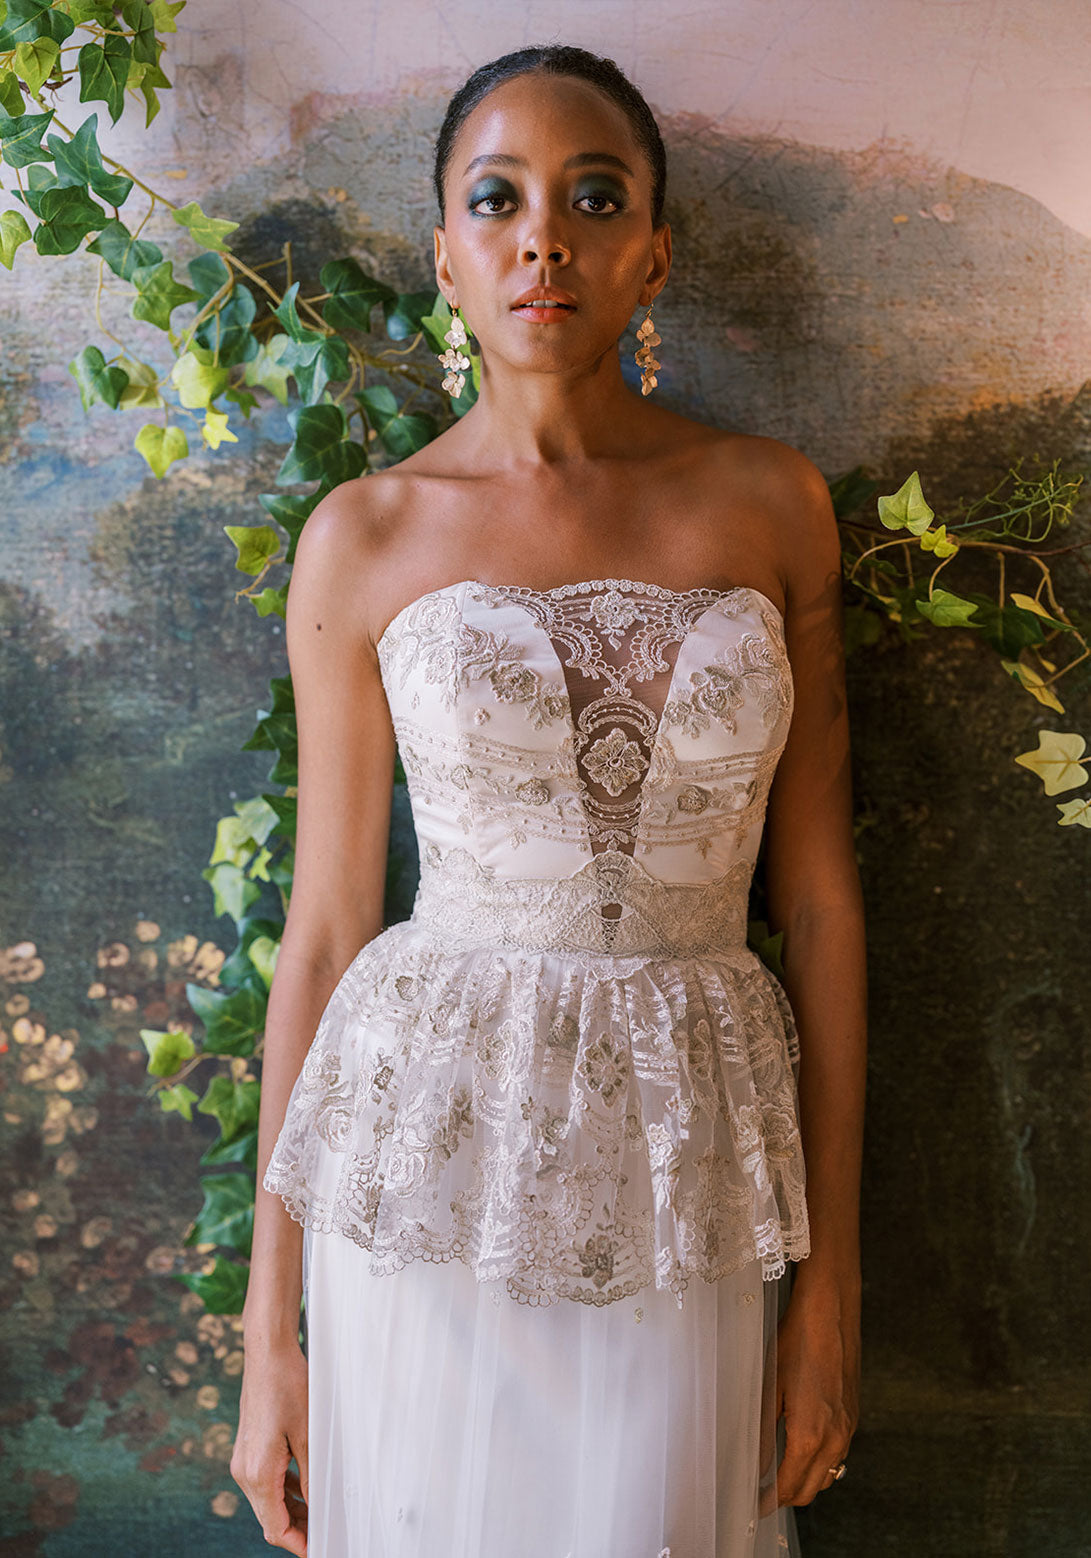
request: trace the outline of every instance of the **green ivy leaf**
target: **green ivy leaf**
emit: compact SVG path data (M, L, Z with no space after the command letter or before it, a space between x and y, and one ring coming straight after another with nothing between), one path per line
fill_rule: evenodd
M13 63L18 74L22 79L33 97L38 98L43 84L52 74L60 53L59 44L51 38L46 37L20 43L15 50Z
M1001 663L1003 669L1010 675L1041 704L1054 710L1059 713L1065 713L1064 706L1053 690L1035 668L1021 662L1002 658Z
M1038 617L1050 628L1067 632L1075 631L1072 625L1053 616L1045 609L1037 599L1018 592L1011 592L1011 600L1015 606Z
M354 330L369 333L371 311L377 303L393 302L397 295L390 287L365 273L355 259L347 258L327 263L320 271L320 279L323 289L333 295L326 300L322 313L324 321L337 331Z
M134 60L153 65L158 61L159 47L155 34L155 25L154 20L144 0L121 0L121 14L126 24L132 31L131 49Z
M109 173L104 166L100 149L97 143L97 114L92 113L83 123L70 141L54 135L47 136L47 144L56 166L58 181L61 186L89 185L108 204L117 207L123 204L133 187L133 180L125 176Z
M12 70L0 71L0 108L9 116L19 116L23 111L25 105L18 78Z
M0 52L7 52L16 48L21 44L41 38L49 38L58 44L63 43L74 31L75 23L65 12L55 8L46 0L8 0L6 12L0 25Z
M136 270L157 265L163 259L161 250L153 243L135 238L119 219L110 219L98 234L93 242L86 246L86 252L100 256L114 273L125 280L131 280Z
M1038 749L1015 756L1015 762L1036 773L1043 783L1045 793L1051 796L1077 787L1087 782L1089 776L1087 768L1082 761L1086 752L1086 739L1077 732L1058 732L1042 729L1038 734Z
M40 114L21 114L14 116L6 114L0 116L0 153L7 164L14 168L22 168L34 163L46 161L49 155L41 146L41 137L54 116L53 110Z
M931 599L917 599L916 610L936 627L947 627L976 626L970 620L978 610L977 604L945 590L936 588Z
M148 8L157 31L173 33L177 31L174 18L185 6L188 0L149 0Z
M217 450L223 442L238 442L237 436L229 430L227 413L217 411L209 406L202 428L202 439L209 448Z
M254 939L249 948L249 957L264 982L267 989L271 987L281 943L268 936L259 936Z
M260 1083L255 1080L237 1082L227 1076L221 1075L212 1079L197 1108L200 1113L214 1117L219 1122L223 1143L228 1144L235 1141L258 1124L260 1096Z
M230 269L217 253L204 252L189 260L187 268L191 283L199 295L203 304L228 284L232 275Z
M153 122L160 109L156 88L169 88L172 84L160 67L156 65L143 68L139 84L139 88L145 100L146 113L145 129Z
M286 620L286 608L288 585L286 584L278 588L266 587L257 594L250 597L259 617L264 618L275 613Z
M382 302L387 335L393 340L404 340L424 330L423 319L433 313L436 295L432 290L397 295Z
M207 216L195 200L173 210L172 214L175 221L188 229L194 240L203 247L210 250L231 250L226 241L226 235L239 227L239 223Z
M148 1054L147 1070L150 1075L168 1077L177 1073L188 1059L192 1058L196 1051L194 1042L188 1034L178 1031L163 1031L140 1029L140 1035Z
M403 413L390 389L386 386L355 392L354 397L365 411L369 423L375 429L384 448L397 460L401 460L427 444L436 436L437 426L434 419L427 415Z
M192 1107L199 1096L184 1083L179 1083L170 1088L160 1090L158 1095L162 1112L179 1112L187 1122L192 1121Z
M186 1240L186 1245L210 1244L232 1248L245 1255L250 1253L254 1213L254 1182L249 1174L237 1172L221 1172L207 1175L201 1181L204 1203Z
M305 495L259 494L259 501L272 518L286 531L290 538L286 562L290 564L294 559L296 547L305 522L319 501L319 495L315 493Z
M227 368L215 366L205 359L210 355L202 347L187 351L175 361L171 373L171 378L177 390L180 404L187 409L202 409L208 407L226 386L229 377Z
M177 1278L200 1297L207 1311L214 1314L240 1314L245 1300L249 1270L248 1266L218 1256L212 1273L177 1273Z
M85 188L72 186L62 187L53 186L43 191L38 207L41 220L33 235L37 250L42 254L72 254L87 234L102 227L108 219L105 210L89 197Z
M92 21L103 27L114 27L116 22L112 3L108 0L65 0L68 13L77 26Z
M102 43L87 43L79 51L77 62L81 84L79 98L81 102L100 100L106 103L112 123L116 123L124 109L124 93L132 51L130 38L117 33L108 33Z
M279 535L269 526L223 526L224 530L237 549L236 569L250 575L259 575L265 566L280 551L281 543Z
M297 354L295 361L302 363L310 360L318 351L327 338L323 333L304 326L299 317L295 306L300 284L296 282L289 288L280 304L272 312L282 326L289 339L297 345L308 349L311 355Z
M980 630L985 641L1001 655L1010 659L1016 659L1022 650L1042 643L1046 635L1039 617L1016 606L998 607L994 601L985 596L969 595L979 609L972 625Z
M241 1134L232 1141L215 1140L198 1159L202 1166L226 1165L240 1165L256 1172L258 1132L256 1128Z
M248 1055L253 1052L254 1042L264 1025L266 1006L264 998L248 986L234 991L211 990L193 983L187 983L186 992L190 1006L205 1026L204 1048L206 1052L227 1055Z
M229 386L224 393L224 398L239 407L245 419L249 419L250 413L258 404L257 398L246 390L236 386Z
M267 342L261 343L253 356L245 364L245 384L264 387L284 406L288 401L287 381L292 372L292 366L283 358L291 343L287 335L276 335Z
M1085 797L1076 799L1063 803L1058 803L1057 809L1062 813L1057 822L1059 826L1067 826L1078 825L1091 830L1091 797Z
M318 352L307 362L294 364L293 371L301 399L306 406L319 402L328 382L342 382L348 379L351 373L348 346L338 337L324 338Z
M942 524L934 529L925 530L920 534L919 541L922 550L933 553L939 559L947 559L954 555L959 549L958 542L947 535L946 525Z
M276 833L293 840L296 834L297 822L297 800L295 796L268 794L263 797L277 813Z
M894 530L906 528L914 535L920 535L928 529L934 516L934 512L924 498L918 471L913 471L894 495L878 497L878 514L880 521L887 529Z
M182 285L174 278L172 261L166 259L160 263L135 268L130 278L139 292L133 302L131 312L134 318L146 321L165 331L169 329L172 311L177 307L197 300L198 295L192 288Z
M88 413L95 402L101 402L113 409L117 409L121 396L129 382L128 374L118 365L106 365L103 354L97 346L89 345L84 348L68 366L68 370L75 378L79 389L84 410Z
M221 366L228 367L255 358L260 346L250 330L258 309L252 292L243 285L237 283L232 294L198 325L194 336L199 344L214 354Z
M297 408L287 415L296 440L277 474L276 480L281 483L321 481L332 487L361 474L366 464L366 454L361 445L349 439L344 412L339 405L328 403Z
M449 345L445 338L450 329L453 318L453 312L443 293L436 293L431 313L421 316L421 326L431 348L437 353L445 352Z
M163 427L156 424L145 424L139 431L134 440L134 446L147 462L156 478L162 478L172 463L188 455L189 451L185 433L181 428L174 426Z
M212 887L214 902L214 913L218 916L228 915L236 924L260 895L260 888L248 878L241 868L229 861L208 867L201 875Z
M20 212L8 210L0 213L0 262L10 271L13 267L15 252L21 244L30 240L32 235L28 224Z
M146 363L122 357L117 364L127 375L130 382L120 397L120 406L123 410L165 406L166 402L158 390L158 375L154 367Z

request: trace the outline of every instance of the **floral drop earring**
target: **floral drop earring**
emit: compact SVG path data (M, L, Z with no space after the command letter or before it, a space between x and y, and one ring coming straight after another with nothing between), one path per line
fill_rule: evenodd
M661 343L661 336L656 332L652 317L652 306L649 305L647 314L636 332L641 344L635 354L635 360L642 370L641 394L645 396L651 393L658 383L656 371L661 365L654 355L652 349Z
M465 383L465 370L471 366L469 358L462 349L469 343L464 320L456 307L452 311L451 327L442 339L449 343L448 349L439 355L439 361L446 371L442 384L442 389L453 397L460 396Z

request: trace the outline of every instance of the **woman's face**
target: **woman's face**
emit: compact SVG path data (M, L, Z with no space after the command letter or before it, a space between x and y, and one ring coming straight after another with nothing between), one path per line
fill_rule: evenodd
M614 349L639 304L647 305L662 287L671 263L668 225L652 229L652 173L621 109L581 79L527 74L499 85L468 115L454 143L446 177L446 226L435 230L437 279L448 300L457 300L489 363L500 359L518 367L552 372L589 364ZM515 307L525 295L536 296L545 285L561 291L572 306L546 310Z

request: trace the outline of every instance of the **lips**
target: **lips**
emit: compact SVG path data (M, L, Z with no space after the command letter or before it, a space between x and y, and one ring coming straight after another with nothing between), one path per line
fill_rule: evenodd
M546 304L546 309L533 309L534 313L545 312L556 313L572 311L577 307L575 298L563 290L547 285L543 285L526 291L510 305L513 310L521 310L535 304Z

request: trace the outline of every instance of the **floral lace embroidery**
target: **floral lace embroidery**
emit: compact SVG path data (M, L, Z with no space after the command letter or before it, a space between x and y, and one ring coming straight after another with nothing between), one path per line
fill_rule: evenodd
M576 714L573 730L577 768L593 848L633 851L641 813L642 785L653 763L660 720L655 706L669 694L674 662L690 630L710 607L717 606L728 616L746 609L745 592L703 589L675 592L613 579L546 590L475 585L474 598L490 603L514 601L527 611L553 644L563 668L570 706ZM634 683L645 684L645 697L638 697L632 689Z
M670 700L664 708L662 718L666 725L680 727L686 735L696 738L715 720L731 733L736 731L736 716L749 698L756 701L766 728L772 726L791 707L783 672L783 655L775 653L770 638L747 633L714 662L691 673L689 692Z
M500 898L483 907L470 890L489 881L481 867L458 851L430 860L425 878L437 912L390 928L363 949L337 986L306 1059L264 1180L300 1222L341 1233L371 1251L374 1272L391 1273L413 1259L464 1260L483 1281L501 1278L516 1301L541 1305L565 1298L601 1307L651 1284L671 1290L678 1303L695 1275L711 1282L759 1257L770 1279L809 1250L802 1155L793 1091L799 1044L782 990L743 945L714 961L587 955L558 964L519 921L546 883L509 880L509 952L488 921ZM615 852L612 859L635 893L670 889L645 877L632 858ZM692 909L672 910L666 896L660 911L678 938L688 937ZM714 883L705 910L739 891ZM563 941L570 929L560 911L554 924ZM449 923L461 902L461 938Z
M785 993L745 946L747 892L766 798L787 730L792 685L779 619L755 591L665 591L615 580L539 592L462 582L405 607L379 641L380 662L421 846L421 886L411 921L389 928L360 951L332 994L295 1087L264 1180L298 1220L364 1245L378 1274L417 1260L464 1260L483 1281L500 1277L518 1302L610 1304L652 1283L682 1298L695 1275L711 1281L759 1257L770 1279L810 1250L795 1085L799 1046Z

